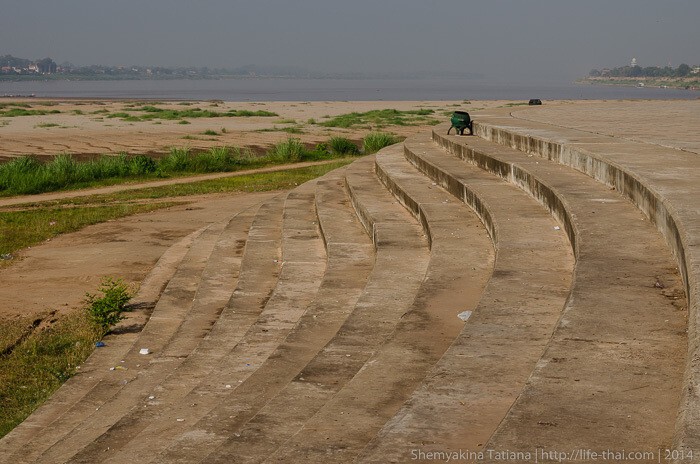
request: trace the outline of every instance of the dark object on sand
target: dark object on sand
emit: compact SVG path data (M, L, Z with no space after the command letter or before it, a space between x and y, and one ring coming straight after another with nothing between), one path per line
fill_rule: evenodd
M528 104L531 105L542 105L542 101L539 99L530 99Z
M468 128L470 132L470 135L473 135L473 122L470 117L469 113L462 111L455 111L451 118L451 126L448 130L448 135L451 129L455 128L458 135L464 135L464 129Z

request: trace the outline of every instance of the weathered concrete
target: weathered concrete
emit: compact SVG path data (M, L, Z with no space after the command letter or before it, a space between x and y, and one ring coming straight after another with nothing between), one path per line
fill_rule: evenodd
M398 411L436 362L440 359L465 325L457 316L461 312L474 310L491 275L494 253L488 234L478 218L468 207L431 182L404 159L402 145L397 145L383 150L376 156L376 172L381 181L420 221L430 243L430 260L425 277L412 304L396 326L393 332L357 374L290 439L271 456L270 460L279 462L340 463L351 462L389 419Z
M494 436L486 445L495 449L528 450L533 439L547 451L577 446L587 449L642 449L652 442L668 449L671 445L682 380L685 315L667 295L682 292L682 283L663 239L641 213L615 192L585 175L555 163L546 162L518 151L476 138L447 136L437 129L433 134L435 140L457 156L503 177L529 193L559 218L575 245L577 263L571 295L565 312L542 358L523 391ZM640 380L640 369L647 374ZM595 425L583 430L583 424Z
M224 394L224 389L219 385L212 385L210 376L223 375L228 356L260 314L276 285L280 266L275 261L281 260L281 237L283 194L274 199L263 204L257 211L247 233L247 240L241 241L229 236L224 238L226 243L237 248L237 254L243 255L236 287L225 306L219 302L220 315L209 330L204 331L205 336L191 353L183 353L184 362L156 387L137 396L145 407L135 407L72 458L72 462L94 462L98 455L100 460L105 461L116 458L118 462L140 460L157 449L164 436L169 436L177 427L185 425L175 420L183 413L178 409L181 404L192 404L197 400L197 408L192 407L186 412L189 419L199 414ZM128 444L128 453L123 457L118 452ZM211 261L215 264L222 265L218 256L212 256Z
M332 339L326 345L282 391L268 402L256 416L235 431L225 444L207 451L206 462L228 463L233 455L240 462L257 462L267 457L300 431L304 425L356 375L392 332L401 317L409 308L423 279L428 261L427 243L418 224L391 196L372 175L373 159L369 158L357 162L348 168L346 181L351 201L356 209L363 211L362 218L375 243L377 252L375 264L364 291L351 313ZM157 462L179 462L180 449L173 448Z
M360 457L360 462L410 462L410 450L418 448L426 452L465 449L479 449L491 436L517 397L544 350L566 304L573 268L573 255L565 235L555 229L557 223L546 210L521 190L444 152L425 135L406 140L405 156L426 175L476 212L490 231L497 253L493 273L474 312L455 341L401 409L386 424Z
M24 448L26 444L37 437L40 432L62 416L66 411L77 404L99 383L110 373L104 366L116 366L133 346L139 335L138 330L105 337L105 341L110 345L110 350L95 350L81 367L81 372L67 381L53 396L24 421L1 439L0 456L6 462L12 453ZM141 286L133 301L135 305L151 308L155 306L162 291L173 277L192 244L204 230L203 228L182 239L165 252ZM144 310L128 314L126 319L120 323L118 327L143 326L148 320L148 313Z
M128 406L114 400L124 389L131 390L132 381L141 382L145 379L138 377L139 370L136 366L151 361L138 354L141 347L147 347L154 353L160 354L184 322L193 304L200 276L205 268L209 257L225 224L217 224L205 230L192 246L162 295L153 313L137 339L123 359L129 369L113 371L111 376L102 379L83 399L43 432L38 439L33 440L31 451L21 449L13 459L17 462L31 462L40 455L49 462L60 462L73 448L60 446L68 440L84 443L90 443L92 433L81 434L74 430L92 421L98 421L108 413ZM180 361L174 358L166 358L166 363L154 366L161 376L167 373L166 364L176 366Z
M363 290L374 260L373 246L348 207L341 184L339 189L336 183L342 179L342 170L318 180L316 187L316 200L320 229L323 233L328 257L326 269L317 294L313 301L291 331L275 350L247 379L231 386L229 393L214 406L210 405L206 414L188 415L189 424L178 429L160 427L161 433L153 437L139 437L138 441L148 452L148 462L167 447L175 448L186 439L182 434L193 429L206 430L210 437L214 434L239 428L254 416L272 398L291 381L308 362L338 330ZM190 438L185 458L209 454L212 443L211 439L201 444L206 449L199 449L196 441ZM114 456L110 462L123 462L131 457L136 458L134 442L130 442L119 455ZM309 226L316 223L312 208L306 208L305 221ZM231 356L227 363L233 364L246 362L239 357ZM318 203L319 195L323 200L323 204ZM192 401L201 401L197 397L192 397Z
M508 113L484 114L475 126L477 135L507 146L572 167L619 191L634 203L659 229L674 254L684 281L688 304L688 350L682 401L679 408L674 448L686 451L700 450L700 333L698 328L700 315L700 184L697 172L700 167L698 131L684 131L688 126L688 116L697 118L699 102L682 102L690 113L676 118L677 125L665 132L656 126L675 117L671 113L681 102L670 102L627 105L616 108L603 105L587 116L580 116L574 109L566 118L560 111L549 119L544 117L546 109L538 112L518 111L515 118ZM547 120L549 124L524 119L531 115ZM613 135L604 135L590 131L606 132ZM634 130L624 131L630 124ZM628 125L628 117L634 121Z
M121 389L129 390L132 386L150 382L155 373L150 372L150 366L164 374L170 373L161 366L170 366L186 359L168 356L165 363L159 362L170 345L166 342L161 352L146 336L153 332L163 335L163 330L130 331L136 322L130 317L119 325L127 329L126 333L117 333L106 338L107 348L95 351L79 375L63 386L47 404L35 412L24 424L42 423L45 431L30 430L31 450L19 448L15 451L24 461L43 452L49 444L56 448L46 453L67 453L67 457L80 450L79 446L70 446L64 435L69 433L73 441L83 436L72 428L91 421L102 420L105 409L99 409L108 401L115 412L129 410L134 402L144 399L152 391L132 392L121 401L117 401ZM257 203L230 221L224 234L224 223L218 225L220 235L210 233L206 238L201 230L197 237L190 237L186 244L176 247L173 251L184 248L186 255L179 261L168 253L164 256L162 266L157 267L153 277L160 276L154 284L157 288L146 287L146 294L137 298L136 303L151 301L161 296L152 313L164 315L148 321L146 326L164 321L176 331L172 338L181 349L183 341L195 345L207 332L206 327L215 321L222 326L227 317L218 315L236 283L240 261L239 256L248 235L257 235L254 231L249 233L252 216L260 205ZM182 289L200 284L199 274L209 280L191 294L196 298L182 298ZM182 326L194 322L199 328L179 336ZM11 440L11 433L3 441L2 452L12 451ZM201 369L205 366L196 361L197 355L185 361L184 365L198 365ZM265 229L274 229L274 221L269 216L263 221ZM146 357L137 354L141 347L148 347L153 353ZM45 414L47 409L60 411L60 415ZM230 326L225 332L228 338L234 335ZM218 249L217 258L210 259L209 255ZM45 457L47 461L61 461L56 457ZM94 430L88 429L87 436L93 437ZM69 404L64 401L67 396L72 398ZM25 425L20 425L15 431L21 431ZM74 398L77 391L82 393L80 397ZM46 416L54 418L47 422ZM117 370L109 371L116 366Z

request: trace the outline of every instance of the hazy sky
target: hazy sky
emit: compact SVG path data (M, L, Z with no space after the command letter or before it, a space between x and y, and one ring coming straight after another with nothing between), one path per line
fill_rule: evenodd
M385 72L444 71L477 72L498 80L573 79L587 74L590 69L627 64L635 56L641 66L688 63L700 64L700 0L433 0L71 0L0 0L0 53L35 59L49 56L59 63L67 61L77 64L237 67L249 64L295 66L323 72Z

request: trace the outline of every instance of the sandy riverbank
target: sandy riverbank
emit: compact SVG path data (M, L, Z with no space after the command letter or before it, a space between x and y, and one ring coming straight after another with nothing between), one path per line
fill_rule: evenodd
M50 156L63 153L85 156L122 153L164 154L172 147L186 147L200 149L226 145L263 149L291 136L299 138L305 143L314 144L328 140L332 136L340 136L355 140L361 140L367 132L374 130L386 131L401 136L407 136L425 129L428 125L393 125L381 126L363 125L346 128L326 127L320 124L338 115L375 110L394 109L401 111L427 109L435 111L430 117L442 121L448 120L448 114L456 109L477 113L481 110L524 103L507 101L432 101L296 102L266 102L258 103L220 102L155 102L139 101L50 100L30 99L0 99L0 106L7 105L3 111L13 108L10 104L30 105L27 109L59 113L27 116L0 117L0 160L23 155ZM116 113L140 114L133 109L154 103L160 109L182 111L197 108L224 113L231 110L269 111L278 115L270 117L233 117L185 118L173 120L125 121L117 117L108 117ZM206 135L205 131L213 131L219 135ZM565 102L547 103L559 105Z

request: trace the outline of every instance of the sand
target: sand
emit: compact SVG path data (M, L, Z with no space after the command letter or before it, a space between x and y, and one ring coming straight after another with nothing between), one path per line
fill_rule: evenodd
M424 129L428 126L357 127L349 129L323 127L308 121L313 120L319 123L341 114L391 108L401 110L431 109L435 111L434 117L442 121L447 119L446 113L458 109L472 112L507 105L506 101L469 102L457 101L412 101L396 102L376 101L354 102L264 102L260 103L216 102L157 102L159 108L183 110L195 108L220 112L231 110L262 110L278 113L277 117L228 117L187 119L191 124L180 124L178 120L161 120L130 122L105 116L149 103L141 101L52 100L47 107L46 101L39 99L0 99L0 104L14 102L28 103L34 109L57 110L61 113L38 116L0 117L0 160L23 155L51 156L63 153L85 156L125 152L131 154L166 154L171 147L188 147L192 149L204 149L216 146L243 146L261 150L293 136L310 145L325 141L334 135L359 140L370 130L382 130L404 137ZM281 129L293 127L302 130L302 134L291 134ZM207 129L221 134L216 136L203 135Z

